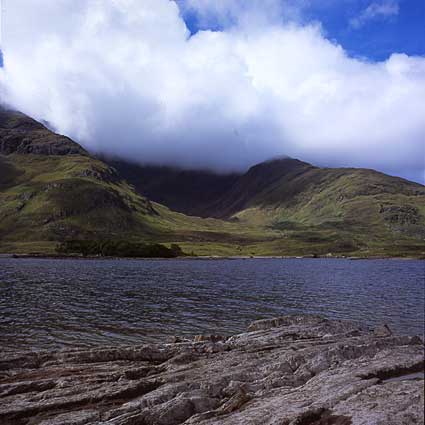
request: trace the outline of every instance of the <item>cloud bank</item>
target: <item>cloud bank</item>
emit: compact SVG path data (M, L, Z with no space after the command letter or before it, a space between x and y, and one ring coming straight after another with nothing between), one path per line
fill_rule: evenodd
M419 179L424 167L425 105L425 58L396 53L383 62L375 63L349 57L342 47L327 40L319 24L301 25L275 19L278 2L270 0L268 8L261 7L261 2L253 1L248 9L241 6L241 1L214 2L195 0L178 3L166 0L59 0L47 2L43 0L5 0L5 15L3 19L3 47L5 66L0 72L1 97L30 116L50 122L58 131L75 139L91 150L117 155L139 162L174 164L195 168L206 167L221 171L241 170L253 164L277 155L290 155L321 165L372 167L391 173ZM215 19L228 19L220 31L199 31L192 36L186 26L183 15L189 9L208 20L207 3L223 6L216 11Z

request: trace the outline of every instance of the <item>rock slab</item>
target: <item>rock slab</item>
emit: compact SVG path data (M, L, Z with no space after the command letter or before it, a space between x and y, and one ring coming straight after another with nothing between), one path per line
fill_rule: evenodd
M420 337L396 336L386 327L370 331L350 322L334 321L317 316L296 315L254 322L246 332L226 339L217 336L196 338L196 342L180 339L173 343L50 352L31 352L0 355L0 424L5 425L166 425L189 424L216 425L221 424L260 425L411 425L424 423L424 344Z

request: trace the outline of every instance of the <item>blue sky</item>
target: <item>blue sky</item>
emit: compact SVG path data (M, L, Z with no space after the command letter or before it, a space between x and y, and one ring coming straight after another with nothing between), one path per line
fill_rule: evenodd
M404 53L408 55L416 55L425 56L425 0L379 0L375 1L367 0L295 0L288 2L288 0L282 0L282 10L288 5L297 8L297 16L289 18L296 20L298 24L307 24L313 22L320 22L325 36L339 44L348 52L350 56L366 58L372 61L381 61L386 59L393 53ZM213 18L203 23L192 9L183 14L186 23L191 32L195 33L200 29L207 29L220 30L229 24ZM182 5L184 1L177 0L178 4ZM247 4L253 0L246 0Z
M351 2L340 1L327 8L316 7L310 11L310 18L317 19L321 21L330 38L334 39L346 49L353 56L363 56L375 60L385 60L393 53L405 53L409 55L425 55L425 0L406 0L398 2L398 13L390 16L377 16L368 20L359 28L350 25L350 20L359 16L368 6L370 2L366 0Z

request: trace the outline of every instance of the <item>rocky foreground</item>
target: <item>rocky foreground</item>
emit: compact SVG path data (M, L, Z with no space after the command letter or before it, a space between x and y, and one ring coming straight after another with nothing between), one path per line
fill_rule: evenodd
M329 425L370 424L401 425L424 424L424 384L423 376L424 364L424 345L420 337L394 336L386 326L370 332L352 323L328 320L317 316L289 316L276 319L254 322L245 333L225 339L217 336L196 337L194 341L183 340L165 344L86 350L76 349L56 352L26 353L0 357L0 425L82 425L86 424L127 425L220 424Z

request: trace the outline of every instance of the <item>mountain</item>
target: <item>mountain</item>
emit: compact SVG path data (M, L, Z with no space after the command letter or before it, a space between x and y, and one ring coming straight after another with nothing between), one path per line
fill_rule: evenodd
M133 191L125 181L119 177L114 169L93 158L79 145L68 138L54 133L41 124L20 113L2 109L0 113L0 237L2 242L41 242L41 247L50 241L61 240L68 238L99 238L116 236L137 231L148 232L144 218L155 215L155 210L150 202Z
M320 168L295 159L285 158L261 163L240 174L221 175L206 171L194 171L152 166L139 166L116 160L107 162L95 157L69 138L55 133L42 124L21 113L1 108L0 113L0 252L51 253L59 243L69 240L122 240L140 242L178 243L187 252L202 255L310 255L404 256L425 257L425 186L370 170Z
M211 215L207 207L212 201L217 200L226 194L229 189L234 186L240 175L236 173L228 174L220 174L203 170L186 170L168 166L140 165L117 159L103 158L107 163L119 171L120 175L134 186L137 192L156 202L166 205L172 210L194 216L207 217Z
M256 242L264 237L256 230L213 219L203 219L180 214L139 194L113 167L94 157L79 145L67 137L54 133L42 124L21 113L3 108L0 111L0 252L52 253L60 242L68 240L126 240L140 242L180 243L189 252L200 254L235 254L235 245Z
M185 199L187 203L192 202L190 208L184 205L182 211L189 214L194 211L203 216L230 220L237 223L280 232L280 241L274 243L276 250L282 250L282 240L306 253L309 244L320 250L326 246L337 252L346 251L372 253L408 252L416 253L425 251L425 186L368 169L342 168L320 168L296 159L282 158L255 165L244 174L236 175L219 175L203 172L203 180L208 182L208 186L201 186L197 192L200 171L166 171L172 174L172 178L163 179L163 167L150 167L147 173L145 167L132 165L132 171L127 180L145 195L144 187L156 187L149 197L159 199L166 205L176 207L173 199ZM127 163L114 163L121 172L127 169ZM191 197L186 197L188 190Z

